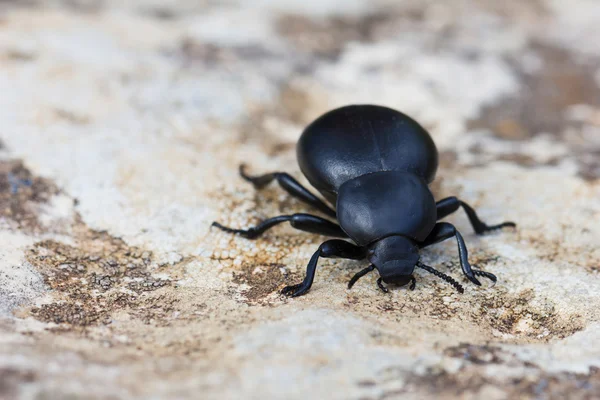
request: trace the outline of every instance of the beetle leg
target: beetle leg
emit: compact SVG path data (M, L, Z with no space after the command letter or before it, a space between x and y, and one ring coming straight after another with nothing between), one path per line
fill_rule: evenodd
M411 280L410 283L411 281L409 288L412 291L414 291L416 286L416 278L413 276L411 276Z
M261 189L276 179L280 186L291 195L312 206L331 217L335 218L337 213L325 203L300 184L299 182L287 173L276 172L254 177L250 176L245 173L245 167L242 163L239 168L240 175L245 180L253 184L256 189Z
M436 224L429 235L420 245L421 248L426 247L453 237L456 237L459 253L460 262L463 273L465 274L470 281L479 286L481 285L470 265L468 259L468 251L466 245L462 236L451 223L442 222Z
M330 258L338 257L341 258L361 260L365 258L366 254L366 249L342 240L330 240L321 244L318 249L311 258L308 264L305 277L302 283L284 287L281 293L287 296L294 297L300 296L306 293L312 285L314 278L319 257Z
M351 289L354 284L361 278L367 274L375 269L375 265L369 265L369 266L358 272L354 275L348 283L348 289Z
M326 219L308 214L294 214L292 215L284 215L271 218L260 223L256 226L248 229L235 229L224 226L217 222L213 222L212 226L214 226L226 232L237 234L249 239L255 239L271 228L281 223L289 221L292 227L300 230L329 236L347 238L347 236L340 226Z
M508 221L495 225L489 226L480 220L474 209L467 204L455 197L449 197L436 202L437 212L437 220L441 219L457 211L461 205L468 217L474 229L477 234L482 234L489 231L499 229L505 227L516 227L516 223Z
M380 276L377 280L377 284L380 290L381 290L385 293L388 293L389 291L383 284L382 279Z
M492 287L497 281L497 277L493 274L485 271L479 270L474 269L473 272L476 275L485 277L489 279L493 282Z

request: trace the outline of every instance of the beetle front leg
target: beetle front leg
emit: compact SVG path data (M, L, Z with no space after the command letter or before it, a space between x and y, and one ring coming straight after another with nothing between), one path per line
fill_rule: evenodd
M465 274L470 281L479 286L482 285L475 275L485 276L495 281L495 276L489 273L477 270L474 271L468 261L468 251L466 245L462 236L451 223L441 222L443 223L437 223L432 231L429 235L419 246L423 248L448 239L452 237L456 237L459 253L460 262L463 273Z
M357 260L364 259L366 255L366 248L360 247L348 242L341 240L330 240L321 244L318 250L314 253L309 262L307 268L306 275L302 283L284 287L281 293L287 296L294 297L300 296L308 292L312 285L314 278L319 257L330 258L336 257L348 259L353 259Z
M500 229L504 227L516 227L516 223L509 221L503 223L489 226L480 220L474 209L464 202L455 197L449 197L436 202L437 212L437 219L439 220L457 211L462 206L470 221L474 229L477 234L482 234L489 231Z

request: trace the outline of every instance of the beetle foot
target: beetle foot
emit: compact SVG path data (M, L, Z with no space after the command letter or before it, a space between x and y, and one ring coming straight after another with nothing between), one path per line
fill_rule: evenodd
M491 280L494 284L497 282L497 277L493 274L485 271L473 269L473 273L478 276L482 276L487 278Z
M246 181L250 183L257 189L262 189L274 180L278 173L273 173L267 174L260 176L253 176L246 174L245 170L246 166L244 163L239 166L239 173L242 178Z
M298 284L287 286L282 289L281 294L282 294L288 297L296 297L300 296L304 294L308 291L310 287L306 287L303 283L299 283L301 284Z
M214 222L210 225L224 231L230 233L237 234L245 238L249 239L253 239L257 237L258 236L258 232L257 232L252 228L246 230L229 228L217 222Z
M377 284L380 290L381 289L384 293L388 293L389 292L388 288L385 287L382 282L382 278L381 277L377 279Z
M354 275L348 283L347 289L351 289L356 282L362 277L375 269L375 265L369 265L368 267L360 271Z
M479 226L477 226L476 233L476 234L480 235L485 233L488 232L501 229L507 227L516 228L516 223L515 223L511 221L507 221L500 224L494 225L489 226L483 223Z
M480 281L476 278L474 273L473 271L473 275L466 275L467 278L473 283L478 286L480 286L482 285Z
M411 281L409 288L411 291L415 290L416 284L416 280L413 275L412 277L411 275L411 279L410 283Z

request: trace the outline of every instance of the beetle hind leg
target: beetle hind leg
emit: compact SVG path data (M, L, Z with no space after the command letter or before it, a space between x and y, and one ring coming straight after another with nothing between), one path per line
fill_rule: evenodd
M252 183L256 189L261 189L266 186L274 180L276 180L281 187L291 195L331 217L336 217L336 212L325 203L300 184L299 182L287 173L279 172L270 173L259 176L250 176L245 173L245 166L243 163L239 168L239 172L241 177L248 182Z
M437 213L437 220L441 219L457 211L461 207L463 208L471 224L478 235L487 232L500 229L506 227L516 227L515 222L508 221L494 225L488 225L481 221L476 212L471 206L455 197L449 197L444 199L443 199L436 203Z

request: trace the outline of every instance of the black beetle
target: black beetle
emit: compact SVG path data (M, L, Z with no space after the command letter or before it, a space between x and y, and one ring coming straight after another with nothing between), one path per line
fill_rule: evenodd
M374 105L350 105L333 110L321 116L305 129L297 144L297 156L300 168L310 183L332 204L336 206L336 211L310 192L287 173L277 172L255 177L245 175L243 164L240 168L240 175L259 189L276 179L284 190L336 220L339 225L320 217L308 214L283 215L268 219L254 227L245 230L228 228L216 222L212 225L228 232L239 234L249 239L256 238L275 225L288 221L297 229L329 236L351 239L355 244L342 240L329 240L321 244L308 263L306 276L302 283L285 287L281 293L293 297L305 294L312 285L319 257L335 257L360 260L367 259L371 265L355 274L348 284L349 289L360 278L376 268L380 275L377 284L384 292L389 291L382 283L405 285L409 283L411 291L415 287L414 268L418 267L446 280L463 294L464 288L452 278L420 262L419 249L453 237L457 239L461 268L468 279L476 285L481 285L476 276L486 277L496 282L495 274L471 268L465 243L461 235L451 223L436 222L463 207L477 235L490 230L516 225L512 222L489 226L482 222L471 207L453 196L436 202L428 186L434 179L438 164L438 154L435 144L426 130L410 117L392 109Z

